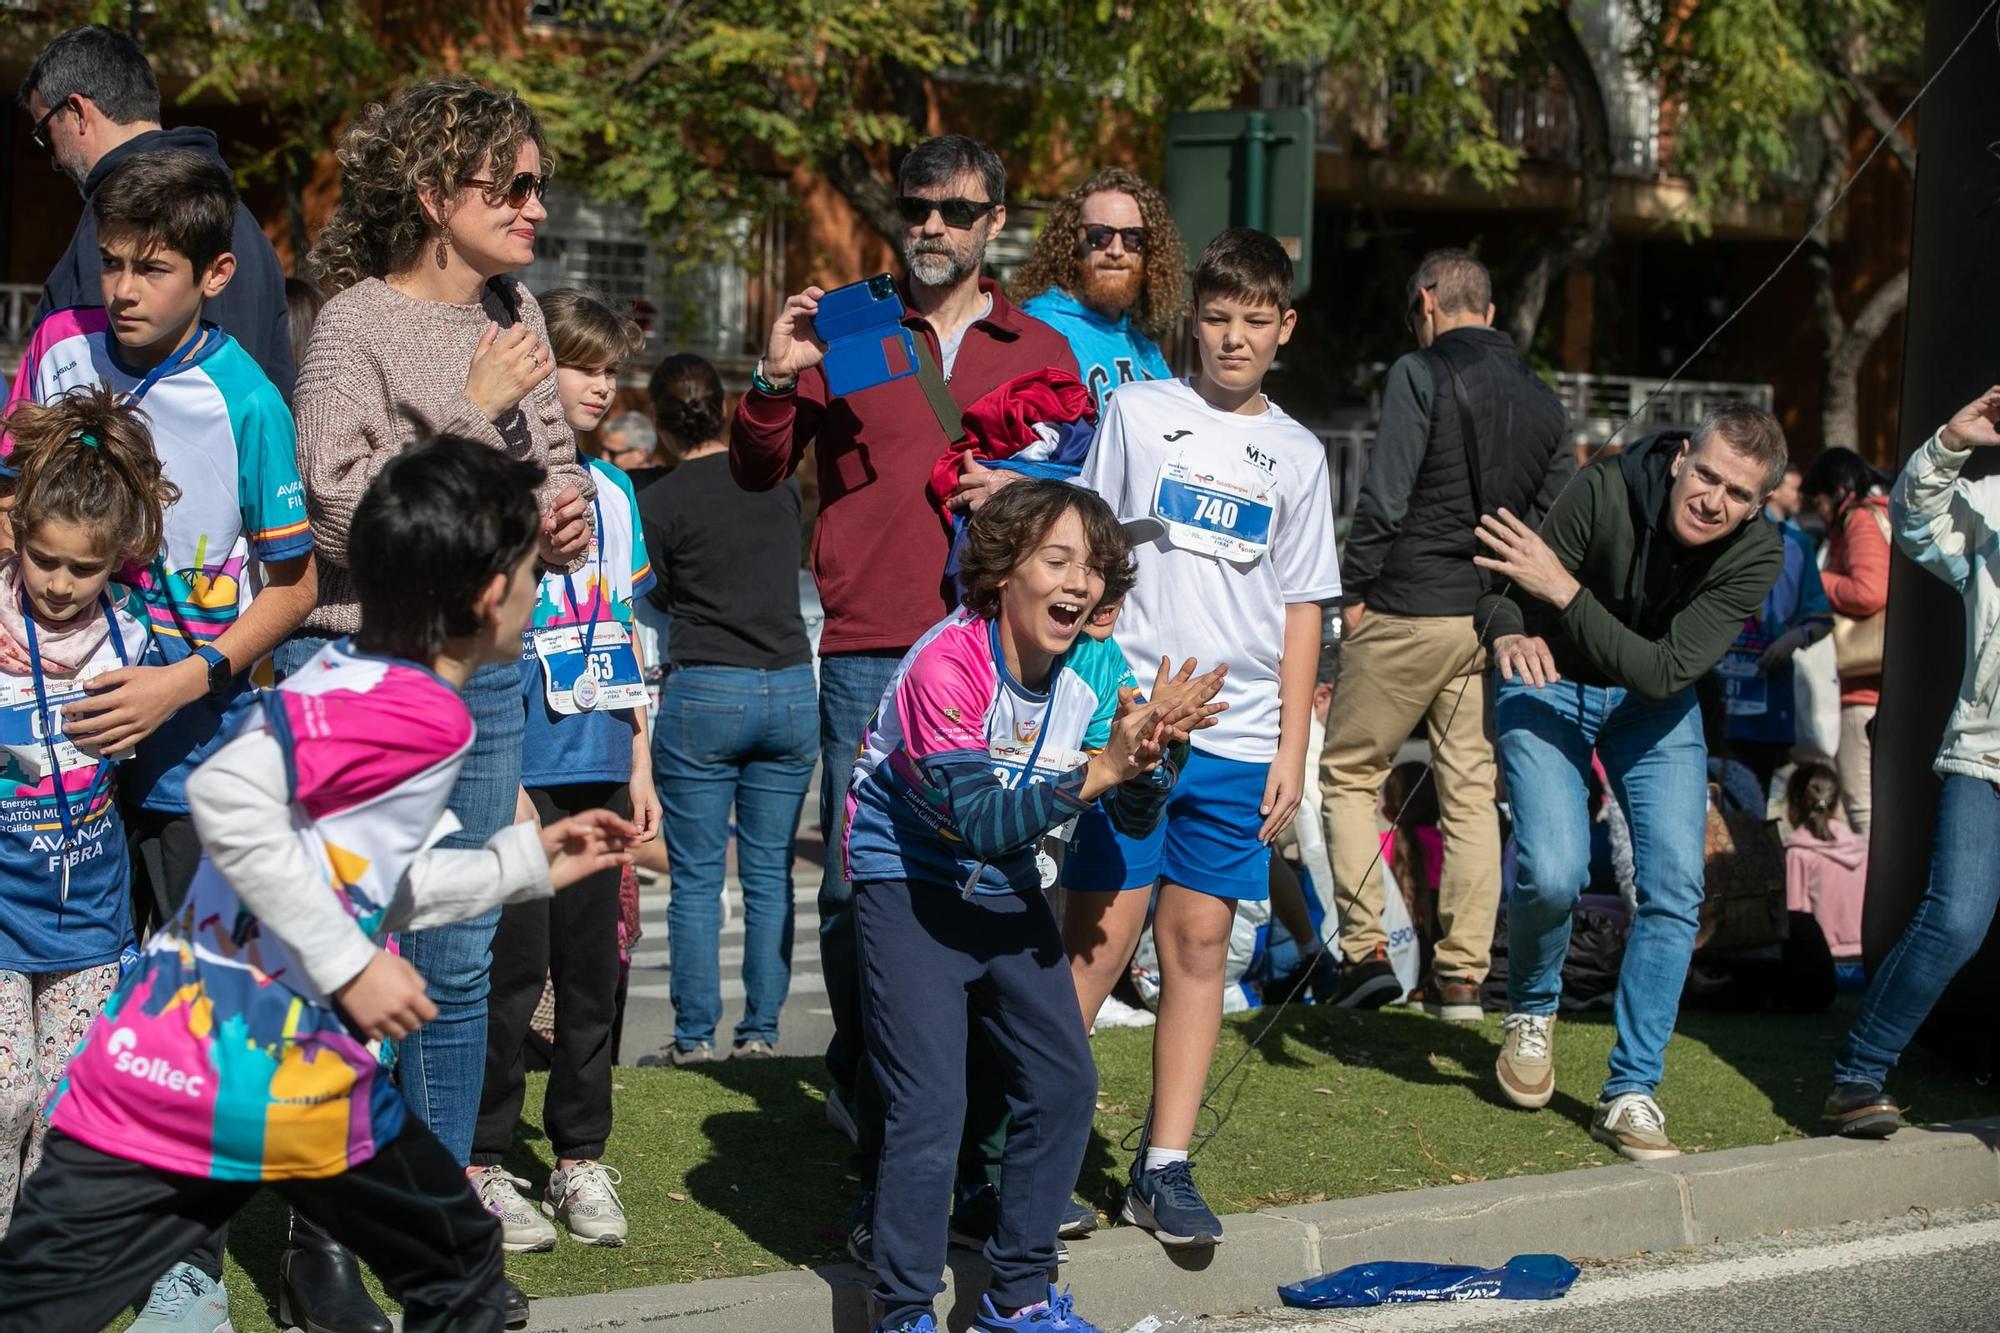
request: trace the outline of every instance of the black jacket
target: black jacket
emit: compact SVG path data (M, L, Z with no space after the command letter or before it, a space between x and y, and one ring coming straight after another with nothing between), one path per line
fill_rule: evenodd
M1660 701L1686 689L1715 666L1742 630L1745 619L1757 614L1783 568L1784 544L1777 527L1754 514L1738 530L1714 542L1689 549L1671 535L1671 465L1690 436L1681 430L1649 435L1617 455L1592 462L1554 506L1541 535L1582 586L1568 607L1557 608L1518 592L1492 594L1481 603L1481 622L1489 645L1504 635L1522 633L1544 637L1564 679L1583 684L1621 686Z
M219 325L247 350L289 403L295 374L284 285L285 276L273 247L247 209L239 201L232 244L237 266L231 281L219 296L204 304L204 319ZM137 155L168 148L192 149L225 166L214 133L198 126L145 132L106 153L86 177L84 207L68 249L48 276L36 316L37 321L54 310L76 306L99 307L103 305L96 223L87 199L118 165Z
M1412 616L1470 616L1483 592L1484 574L1474 564L1477 512L1454 393L1441 359L1448 356L1457 365L1472 409L1480 461L1478 496L1487 513L1503 507L1536 524L1574 470L1566 408L1544 382L1522 361L1507 333L1488 328L1467 326L1442 333L1429 351L1405 355L1391 367L1385 388L1382 417L1343 554L1343 601L1364 602L1373 610Z

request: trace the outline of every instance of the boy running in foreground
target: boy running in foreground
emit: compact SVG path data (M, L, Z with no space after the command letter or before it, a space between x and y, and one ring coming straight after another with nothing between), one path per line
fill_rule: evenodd
M457 1163L405 1106L367 1041L405 1038L436 1013L414 968L379 946L384 934L459 921L503 902L542 896L623 860L635 828L604 810L551 825L515 824L475 851L426 851L445 831L445 804L474 732L457 687L481 664L514 660L536 596L537 470L475 443L447 438L416 445L391 462L369 488L354 516L352 570L363 613L360 633L332 644L257 705L238 732L188 780L189 805L206 853L180 912L161 927L90 1031L50 1103L51 1130L41 1170L30 1179L0 1254L0 1331L97 1330L266 1184L369 1263L403 1305L406 1330L501 1330L500 1225L478 1202Z

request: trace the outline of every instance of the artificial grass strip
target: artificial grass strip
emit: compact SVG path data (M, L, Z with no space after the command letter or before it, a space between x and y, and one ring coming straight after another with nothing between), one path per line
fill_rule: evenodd
M1588 1137L1588 1121L1614 1035L1608 1014L1563 1017L1556 1024L1557 1096L1548 1109L1530 1114L1500 1101L1491 1073L1501 1034L1497 1016L1463 1029L1408 1012L1359 1013L1321 1007L1289 1011L1213 1102L1201 1128L1217 1130L1195 1152L1196 1179L1219 1213L1603 1165L1614 1156ZM816 1059L780 1059L616 1072L616 1123L605 1161L619 1170L632 1236L624 1248L591 1248L562 1239L551 1254L508 1256L508 1274L535 1298L759 1273L844 1259L845 1218L858 1188L847 1175L848 1145L824 1120L824 1066ZM1685 1014L1669 1051L1661 1101L1670 1135L1685 1151L1707 1151L1804 1137L1815 1130L1836 1043L1856 1008L1848 996L1832 1012L1809 1016ZM1113 1214L1130 1155L1118 1146L1140 1126L1150 1082L1151 1030L1119 1030L1092 1039L1100 1071L1099 1107L1080 1192L1103 1212ZM232 1228L229 1273L233 1323L241 1331L274 1329L277 1258L284 1239L283 1205L267 1192ZM1933 1121L1991 1114L1996 1099L1944 1059L1918 1048L1898 1070L1892 1086L1918 1119ZM553 1163L538 1126L525 1123L508 1166L539 1190ZM1224 1069L1266 1020L1255 1013L1225 1022L1216 1066ZM531 1075L527 1106L538 1108L544 1078Z

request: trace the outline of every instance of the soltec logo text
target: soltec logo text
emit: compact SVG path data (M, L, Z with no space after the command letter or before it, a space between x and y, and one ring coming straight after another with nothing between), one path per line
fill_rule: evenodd
M191 1075L174 1067L163 1057L150 1058L132 1053L137 1044L136 1034L130 1028L120 1027L114 1031L106 1047L116 1070L142 1081L198 1099L207 1080L205 1075Z

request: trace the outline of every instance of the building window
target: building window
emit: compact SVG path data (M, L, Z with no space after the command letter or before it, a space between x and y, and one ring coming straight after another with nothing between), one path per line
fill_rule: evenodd
M522 278L537 293L560 287L582 287L602 297L615 308L629 312L645 331L647 360L681 349L715 357L738 357L752 350L752 331L769 325L771 298L759 273L776 273L774 262L782 247L782 222L740 219L734 237L739 258L681 262L644 232L630 206L594 201L558 184L547 195L549 218L537 234L535 259Z

